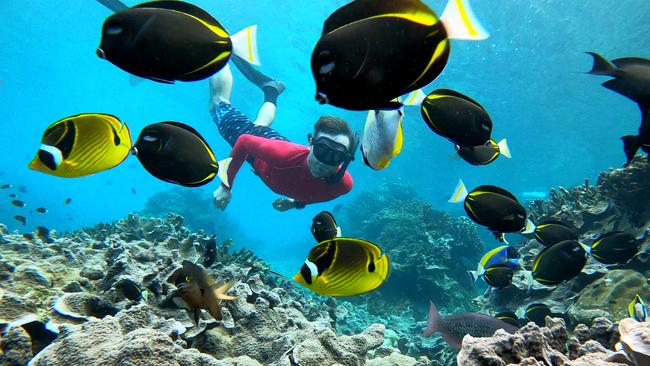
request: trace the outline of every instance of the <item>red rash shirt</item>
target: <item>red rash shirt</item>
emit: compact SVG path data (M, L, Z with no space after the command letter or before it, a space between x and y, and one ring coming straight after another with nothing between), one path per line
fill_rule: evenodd
M350 191L353 186L353 181L351 176L347 171L337 184L329 184L321 179L312 176L307 164L307 157L309 153L308 147L281 140L274 140L247 134L242 134L237 140L231 152L232 160L228 169L228 176L230 187L232 187L236 175L244 162L250 156L255 157L254 166L257 173L264 183L275 193L295 199L303 203L317 203L331 200Z

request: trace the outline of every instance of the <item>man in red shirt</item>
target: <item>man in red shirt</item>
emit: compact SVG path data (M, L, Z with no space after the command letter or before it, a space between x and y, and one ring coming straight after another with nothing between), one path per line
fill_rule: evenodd
M232 159L227 171L229 186L222 184L213 194L216 207L223 211L230 201L232 194L231 190L236 176L245 160L253 166L254 171L271 190L278 194L288 197L275 200L272 205L281 212L293 208L302 209L306 204L329 201L350 191L353 186L352 177L346 170L349 163L354 159L358 138L344 120L334 117L323 116L315 123L313 135L308 134L309 146L299 145L291 142L270 127L275 116L277 98L285 88L281 82L272 79L256 70L244 60L233 55L231 60L247 79L262 89L265 98L255 121L251 121L229 103L234 78L228 65L210 79L210 111L222 137L233 147L230 155Z

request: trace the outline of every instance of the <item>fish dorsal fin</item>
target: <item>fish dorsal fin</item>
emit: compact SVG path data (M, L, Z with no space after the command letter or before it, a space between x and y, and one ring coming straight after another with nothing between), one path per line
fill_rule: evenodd
M143 3L135 6L132 8L141 8L162 9L171 10L190 15L197 18L206 23L224 29L217 20L204 10L192 4L183 1L173 0L162 0L160 1L155 1Z
M569 225L559 220L551 219L547 219L549 220L544 220L539 226L545 225L549 225L553 224L554 225L558 225L566 227L572 230L573 230Z
M434 13L429 7L419 0L405 0L397 1L375 0L357 0L340 8L329 16L324 24L323 34L330 33L340 28L355 22L370 18L389 14L395 17L411 18L414 22L430 25L435 24L438 20Z
M517 198L511 193L508 191L502 188L496 186L490 185L483 185L476 188L475 188L473 192L486 192L498 194L508 197L518 202Z
M480 109L485 110L481 104L467 96L453 90L447 89L438 89L434 91L429 95L434 94L452 96L460 98L465 100L479 107Z
M650 68L650 59L641 58L635 57L629 57L625 58L621 58L613 60L611 62L618 67L621 68L633 66L642 66Z

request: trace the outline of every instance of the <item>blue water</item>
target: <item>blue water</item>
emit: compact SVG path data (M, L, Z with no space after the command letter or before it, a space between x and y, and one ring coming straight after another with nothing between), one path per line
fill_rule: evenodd
M458 90L481 102L494 120L494 139L507 138L513 155L511 160L501 158L486 167L474 167L455 157L452 145L425 127L418 109L407 109L404 125L405 143L403 151L385 171L371 171L357 160L349 167L356 185L351 193L332 202L312 206L300 211L277 213L270 204L277 196L263 185L245 165L238 176L231 203L224 214L214 209L215 221L226 215L244 229L251 242L241 243L273 263L297 266L313 243L308 228L315 213L352 200L357 193L388 181L399 181L416 186L421 196L437 208L463 216L462 209L445 203L459 177L471 188L481 184L499 185L518 195L531 191L545 192L558 185L571 186L596 177L602 170L621 166L625 159L619 137L636 132L641 117L635 104L599 85L605 79L583 73L591 68L591 58L582 52L594 50L609 58L629 56L650 57L650 3L646 0L566 1L554 0L471 1L475 12L491 35L488 40L479 42L453 41L450 62L440 77L424 89L448 88ZM28 170L27 165L39 147L42 133L49 124L66 116L84 112L114 113L129 125L134 140L145 125L170 119L192 125L204 136L220 159L229 155L229 146L220 138L208 112L208 81L167 85L147 81L132 87L127 74L95 55L102 22L111 13L96 1L0 0L3 26L0 30L0 156L0 182L27 186L28 193L19 195L32 209L43 205L51 211L46 215L31 214L29 226L19 227L12 217L26 210L11 206L7 192L1 192L0 221L24 232L40 224L60 230L70 230L120 218L142 208L149 195L173 187L148 175L134 157L112 170L84 178L63 179ZM309 65L311 51L319 37L324 18L347 1L339 0L302 1L220 0L194 0L233 33L251 24L259 24L259 44L263 72L283 80L289 88L279 99L277 117L273 127L295 142L304 143L318 115L329 114L344 118L361 132L366 114L318 105L314 100L315 88ZM232 103L253 118L263 96L236 72ZM445 5L444 0L424 1L440 15ZM216 181L202 189L210 192L217 187ZM66 207L63 202L68 196L74 201Z

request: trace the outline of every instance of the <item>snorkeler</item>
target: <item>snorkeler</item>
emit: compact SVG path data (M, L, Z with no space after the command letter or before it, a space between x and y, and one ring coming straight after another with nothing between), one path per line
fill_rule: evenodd
M285 90L284 84L267 76L256 70L243 59L234 55L231 59L244 76L264 92L264 101L254 122L250 120L230 104L233 80L229 65L210 78L210 111L221 135L233 148L230 155L232 160L228 168L229 187L224 184L214 191L214 202L217 208L224 210L230 201L232 195L231 190L236 175L245 160L253 166L254 171L271 190L289 198L281 198L273 201L273 207L281 212L292 208L301 209L307 204L328 201L349 192L353 186L352 176L345 170L353 159L358 143L358 136L352 132L347 122L335 117L321 116L315 124L313 134L308 135L309 147L293 143L270 127L275 117L277 97Z

